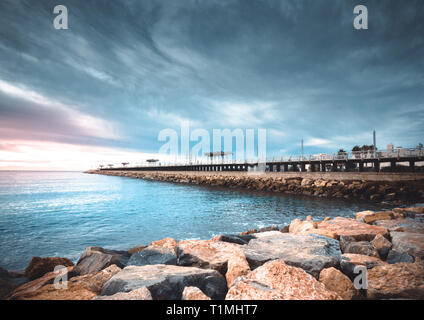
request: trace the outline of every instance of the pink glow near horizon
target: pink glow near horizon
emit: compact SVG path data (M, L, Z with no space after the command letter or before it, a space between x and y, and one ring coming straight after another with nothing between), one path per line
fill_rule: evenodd
M125 161L133 163L141 162L147 158L156 156L151 154L106 147L76 145L60 143L39 141L26 141L28 140L16 141L0 141L0 170L71 170L80 171L98 167L99 164L118 163Z

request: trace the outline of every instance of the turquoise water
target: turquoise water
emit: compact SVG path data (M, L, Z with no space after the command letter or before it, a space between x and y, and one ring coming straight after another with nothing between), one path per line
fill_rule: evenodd
M211 188L99 175L93 175L74 172L0 172L0 266L9 270L24 269L33 256L63 256L76 261L87 246L100 246L112 249L126 249L166 237L172 237L176 239L207 239L219 234L241 232L249 229L277 224L282 225L288 223L295 218L303 218L310 214L319 220L327 216L351 216L359 210L376 209L372 204L265 193L258 193L229 189Z

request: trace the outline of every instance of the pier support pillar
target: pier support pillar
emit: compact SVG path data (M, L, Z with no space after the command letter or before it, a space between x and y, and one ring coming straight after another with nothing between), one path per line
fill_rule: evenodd
M391 169L393 172L396 171L397 167L396 169L396 161L391 161Z
M375 171L378 172L380 172L380 163L381 162L377 161L375 162L374 163Z
M301 163L301 172L305 172L306 170L305 163Z
M325 163L321 163L321 172L326 172L326 164Z
M409 166L411 171L415 171L415 161L409 161Z
M359 162L359 172L363 172L364 170L364 163L363 162Z
M288 172L288 164L284 164L284 172Z

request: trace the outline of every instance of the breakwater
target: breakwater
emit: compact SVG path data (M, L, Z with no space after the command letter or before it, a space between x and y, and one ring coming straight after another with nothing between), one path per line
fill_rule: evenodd
M87 173L126 177L150 180L189 184L239 188L252 190L296 194L319 197L352 199L376 202L383 202L395 205L424 202L424 175L420 174L369 173L274 173L252 174L244 172L176 172L156 171L152 172L136 171L102 170L92 170Z

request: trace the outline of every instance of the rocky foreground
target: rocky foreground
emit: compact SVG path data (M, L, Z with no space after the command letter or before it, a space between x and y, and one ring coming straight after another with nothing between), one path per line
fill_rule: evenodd
M276 226L229 235L221 235L209 240L176 240L169 238L153 242L146 246L140 246L124 251L109 250L98 247L87 247L75 266L69 259L54 257L33 257L25 271L8 271L0 268L1 299L18 300L153 300L159 299L192 300L226 299L231 300L297 300L301 299L326 300L377 299L424 299L424 207L408 208L399 208L383 212L366 211L357 213L355 218L327 218L322 221L314 221L310 216L304 221L297 219L281 229ZM67 289L57 289L53 283L58 274L53 271L56 265L65 266L68 279ZM354 266L364 266L366 270L367 288L358 290L354 285L356 275Z
M354 199L375 202L384 202L388 204L399 205L411 202L415 203L424 202L424 177L420 180L402 180L395 176L382 173L378 176L380 180L370 180L365 173L362 180L349 180L349 175L344 179L332 179L332 174L328 172L328 178L323 179L321 174L315 178L292 177L277 173L269 173L258 175L236 172L169 172L163 171L149 172L137 171L91 170L86 173L126 177L157 181L163 181L177 183L224 187L231 187L252 190L304 195L328 198L335 198Z

